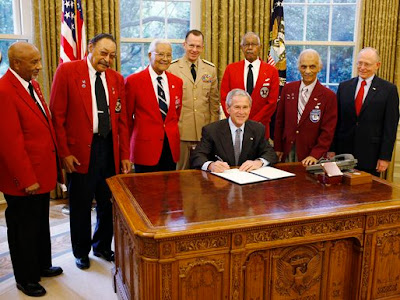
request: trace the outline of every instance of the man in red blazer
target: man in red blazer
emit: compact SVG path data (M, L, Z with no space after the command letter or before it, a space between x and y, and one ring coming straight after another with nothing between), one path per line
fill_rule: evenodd
M90 41L88 47L89 53L86 59L61 64L58 68L54 78L51 92L50 107L53 117L53 122L59 147L59 155L63 161L64 167L69 174L69 190L71 241L77 267L83 269L91 267L88 255L92 245L94 255L110 261L114 261L114 254L111 250L111 245L113 233L111 193L106 183L106 178L122 172L126 173L130 171L128 131L127 125L123 77L109 68L116 55L116 43L112 35L106 34L99 34ZM97 222L95 231L91 239L91 205L94 197L96 200Z
M265 127L265 135L267 140L270 136L270 129L269 125L276 108L277 100L279 93L279 75L277 69L263 61L259 58L259 54L262 47L258 35L253 32L248 32L242 37L241 46L245 59L238 62L229 64L224 73L221 84L221 102L225 115L229 116L226 105L226 95L233 89L238 88L246 91L251 95L252 101L252 107L250 113L249 119L262 123Z
M51 256L51 246L49 226L49 207L50 191L55 188L57 177L57 165L55 136L53 127L50 120L50 114L38 84L34 79L42 68L40 54L36 47L26 42L17 42L10 46L8 53L10 67L6 73L0 80L0 99L1 104L0 117L0 191L3 192L8 205L5 214L8 230L8 240L17 288L29 296L43 296L47 291L38 283L41 277L59 276L63 271L60 267L52 267Z
M130 160L135 164L135 173L175 170L180 154L180 139L178 126L178 122L181 110L182 98L182 80L178 77L166 71L171 63L172 57L172 49L169 41L158 39L154 39L149 47L148 54L150 64L145 70L127 77L125 83L125 88L127 100L127 107L129 131L131 138L130 144L131 148Z
M322 63L319 55L314 49L306 49L300 53L298 60L298 67L302 77L302 81L296 81L285 85L281 93L280 100L278 104L275 127L274 147L280 161L300 161L305 165L310 165L315 163L328 152L333 139L337 118L337 105L335 93L320 84L317 78L318 73L322 67Z

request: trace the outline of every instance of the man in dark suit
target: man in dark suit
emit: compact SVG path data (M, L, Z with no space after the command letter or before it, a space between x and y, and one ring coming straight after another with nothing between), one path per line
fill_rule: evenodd
M249 171L254 170L266 165L277 163L277 157L273 149L265 138L265 127L260 123L248 120L252 104L251 96L245 91L240 89L234 89L228 93L226 102L229 118L209 124L202 129L202 138L191 156L191 167L214 172L222 172L230 168L230 166L240 166L238 170L245 171Z
M338 120L331 156L335 154L350 153L354 155L358 160L357 168L375 175L386 170L390 162L395 141L399 117L399 99L396 86L391 83L380 78L375 75L381 64L379 55L376 49L368 47L361 50L358 55L357 62L358 77L340 83L337 94L338 104Z
M280 160L292 162L301 161L305 166L316 163L320 158L326 155L333 139L337 118L337 104L335 94L329 89L321 85L317 78L318 73L322 67L322 63L319 55L314 49L306 49L300 53L298 60L298 68L303 80L293 82L286 84L282 90L280 100L278 104L275 126L274 148Z
M88 255L92 245L94 255L110 261L114 261L114 254L111 248L113 232L111 194L105 179L121 172L126 173L130 171L128 131L127 125L123 77L109 68L116 55L116 42L110 34L99 34L90 41L88 46L89 54L83 60L64 63L59 66L55 75L52 87L50 105L59 148L59 153L65 168L69 175L69 190L71 241L77 267L83 269L91 267ZM95 231L91 239L91 207L93 198L96 199L97 222Z
M150 65L144 70L138 73L130 75L126 79L125 85L127 100L127 107L129 131L131 138L131 152L130 159L135 164L135 173L162 171L175 170L180 154L180 141L178 124L182 103L182 80L178 77L166 71L171 64L172 56L172 48L169 41L160 39L154 39L149 47L148 54Z
M0 191L3 192L8 205L5 214L8 229L7 233L10 252L17 288L29 296L43 296L47 291L38 283L41 277L59 276L63 271L60 267L52 267L51 256L51 246L49 224L49 207L50 191L56 187L57 173L57 165L55 136L53 127L50 121L50 114L38 84L35 79L42 68L40 54L37 48L31 44L24 42L17 42L10 46L8 53L10 67L6 73L0 80L0 97L1 101L0 118Z
M270 136L270 129L269 125L276 108L279 91L279 75L277 69L258 58L262 47L259 36L253 32L248 32L243 37L241 43L241 48L244 55L245 59L238 62L232 63L227 66L222 79L220 92L221 96L221 104L225 114L228 118L229 114L226 105L226 98L228 93L233 89L238 88L246 91L251 95L252 101L252 107L249 115L249 119L262 123L266 127L265 136L268 140Z

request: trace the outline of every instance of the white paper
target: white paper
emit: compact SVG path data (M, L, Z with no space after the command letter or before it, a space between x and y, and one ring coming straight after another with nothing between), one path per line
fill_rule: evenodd
M266 166L250 172L257 175L262 176L271 180L276 179L277 179L296 176L295 175L295 174L285 171L273 167L267 166Z
M268 180L268 179L248 172L240 171L238 170L240 169L232 169L228 170L225 170L225 171L221 173L213 172L211 173L213 174L239 184L246 184L264 181Z

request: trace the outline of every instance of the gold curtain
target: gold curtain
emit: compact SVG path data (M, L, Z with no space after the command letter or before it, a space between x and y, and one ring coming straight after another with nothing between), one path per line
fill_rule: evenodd
M388 0L372 1L362 0L360 16L361 15L359 35L358 46L359 49L370 46L376 48L379 52L381 56L381 66L376 75L397 85L398 90L400 90L400 24L399 20L400 8L399 0ZM396 154L399 150L395 146L391 163L385 178L393 182L394 174L398 174L396 177L400 179L400 164L396 163ZM398 160L400 159L397 154Z
M57 68L59 62L60 46L61 17L62 7L62 0L32 0L33 14L33 42L38 48L42 56L42 61L43 69L38 79L46 100L49 101L52 80ZM113 35L117 41L117 45L120 45L120 31L119 0L82 0L83 16L84 22L86 29L87 40L100 33L109 33ZM60 198L66 195L59 188L51 193L51 198ZM113 67L120 71L120 61L118 59ZM117 58L120 54L119 47L117 47Z
M243 57L240 47L241 38L247 31L253 31L259 35L261 40L262 48L261 59L267 60L269 45L269 29L271 9L272 5L271 0L202 0L201 7L202 7L201 18L202 20L201 29L205 37L205 41L204 58L214 63L217 67L219 80L221 80L227 64L241 60Z
M62 0L32 0L33 12L33 22L34 34L33 42L38 48L42 55L43 70L39 79L44 95L48 101L49 98L52 80L59 62L61 21L62 4ZM120 25L119 8L119 0L82 0L83 16L84 22L86 29L87 40L100 33L110 33L115 37L118 45L120 44L120 38L119 29ZM118 70L120 69L120 62L117 60L114 67ZM118 56L120 54L118 46Z

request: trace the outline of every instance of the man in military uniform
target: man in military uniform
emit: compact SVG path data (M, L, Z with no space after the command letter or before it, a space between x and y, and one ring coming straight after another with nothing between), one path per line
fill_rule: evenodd
M183 80L183 90L182 109L179 122L180 142L180 159L177 164L177 170L189 169L189 162L190 150L194 148L200 140L203 126L218 120L219 116L219 107L218 84L215 65L210 62L200 58L200 55L204 48L204 36L199 30L190 30L186 35L183 45L185 52L185 56L173 61L169 67L168 71L179 77Z

